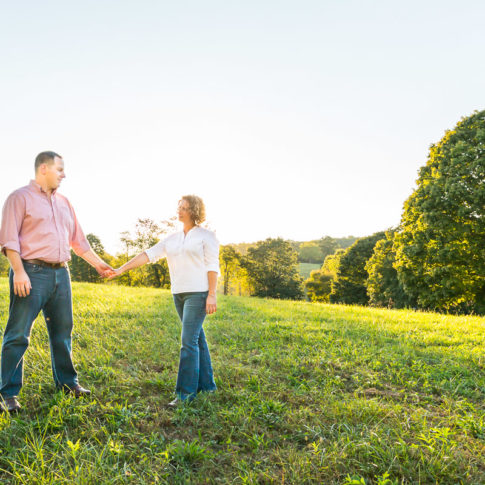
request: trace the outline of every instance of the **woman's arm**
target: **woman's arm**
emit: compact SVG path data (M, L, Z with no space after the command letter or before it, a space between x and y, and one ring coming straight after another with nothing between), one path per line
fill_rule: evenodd
M149 258L145 252L142 252L130 260L119 268L115 269L113 273L109 276L109 280L119 276L125 272L136 268L144 265L149 262Z
M208 277L209 289L208 296L206 302L206 313L209 314L215 313L217 309L216 292L218 273L214 271L208 271Z
M207 231L203 240L204 258L208 276L209 292L206 302L206 313L211 314L215 312L217 308L216 299L216 293L217 281L219 270L219 243L214 233L210 231Z

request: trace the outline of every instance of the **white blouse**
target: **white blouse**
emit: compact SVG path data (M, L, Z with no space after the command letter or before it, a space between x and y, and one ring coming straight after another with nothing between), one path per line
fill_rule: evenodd
M167 258L171 281L171 290L173 294L189 292L201 292L208 291L208 271L213 271L219 273L219 243L213 231L195 226L185 235L183 231L172 234L145 251L151 264L163 257Z

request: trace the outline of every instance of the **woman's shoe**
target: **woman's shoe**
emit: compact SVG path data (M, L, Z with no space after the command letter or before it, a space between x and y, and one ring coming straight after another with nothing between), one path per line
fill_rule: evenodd
M167 404L167 408L168 407L173 409L179 406L182 402L177 396L176 398L172 400L172 401Z

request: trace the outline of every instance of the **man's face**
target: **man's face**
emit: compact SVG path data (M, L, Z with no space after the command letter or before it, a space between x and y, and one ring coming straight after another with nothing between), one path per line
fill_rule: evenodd
M45 174L47 185L49 190L54 190L58 188L63 178L65 178L64 167L64 163L62 158L56 157L54 159L54 163L46 165L46 169Z

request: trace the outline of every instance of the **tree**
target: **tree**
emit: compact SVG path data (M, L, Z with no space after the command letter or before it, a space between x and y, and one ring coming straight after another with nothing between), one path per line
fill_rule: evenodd
M311 271L310 276L305 282L305 288L307 292L307 296L310 301L315 302L328 302L331 289L331 285L334 277L330 274L325 272L320 269Z
M322 263L324 259L320 246L314 242L305 242L301 243L298 251L298 259L300 262L311 263Z
M147 218L145 219L138 219L135 229L135 237L133 241L134 247L138 252L144 251L159 242L161 235L167 233L169 229L173 227L173 221L162 221L161 225L155 223L152 219ZM143 286L153 286L159 288L163 288L170 287L170 280L168 266L166 259L164 258L153 264L141 268L141 272L144 276L143 281Z
M329 299L332 288L332 282L335 280L340 258L344 251L343 249L339 249L335 254L326 257L321 269L312 271L309 278L304 282L308 300L315 302L329 302Z
M268 297L286 299L299 299L303 298L302 281L298 268L297 253L292 247L290 243L280 238L274 239L269 238L264 241L257 242L256 247L249 247L247 256L243 260L243 266L247 269L249 281L252 287L254 296Z
M229 287L230 283L237 273L238 268L240 264L240 260L241 256L239 252L231 246L227 245L228 246L221 246L220 251L220 264L221 274L223 281L223 294L227 295L229 291Z
M71 279L74 281L80 281L85 282L98 283L103 281L96 270L82 258L71 251L71 260L69 264ZM90 244L92 249L105 261L112 265L112 257L106 253L103 245L98 237L93 234L87 234L86 237Z
M345 249L338 249L334 254L328 255L325 259L324 263L322 266L322 270L332 275L333 278L336 278L338 269L340 264L340 259L345 252Z
M138 218L133 235L128 231L122 232L120 239L125 248L125 253L118 255L117 265L121 265L136 254L144 251L158 242L161 235L166 233L173 228L174 223L172 219L163 221L159 224L149 218ZM168 266L166 259L163 259L153 264L146 265L124 274L119 279L120 283L132 286L153 286L159 288L170 288L170 278Z
M369 276L365 268L366 262L372 256L374 247L378 240L385 238L385 232L380 232L373 235L359 239L340 256L335 280L332 284L332 291L330 295L330 302L335 303L355 304L366 305L369 300L367 293L366 283Z
M348 236L346 237L340 238L336 238L335 240L339 248L346 249L356 242L359 238L354 236Z
M320 250L322 254L322 261L326 261L325 260L326 257L335 253L339 247L338 243L335 239L328 236L324 237L317 241L317 242L320 248Z
M375 246L373 254L367 262L365 268L369 276L367 282L367 290L370 305L392 308L401 308L415 306L416 302L405 292L403 287L398 278L397 270L394 268L395 260L395 251L393 246L395 231L391 230L386 232L386 237L378 241Z
M219 281L222 291L225 295L232 294L236 294L240 296L245 295L249 295L250 293L246 269L242 266L242 254L232 245L228 245L220 247L220 261L221 277Z
M470 311L485 313L485 111L481 111L461 120L452 131L448 131L438 143L431 146L427 164L420 169L417 187L405 203L400 229L395 237L396 259L395 265L399 279L407 293L417 300L419 307L427 309L455 312Z

